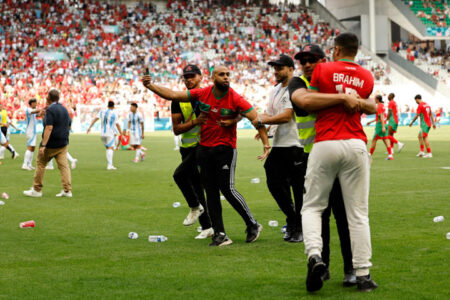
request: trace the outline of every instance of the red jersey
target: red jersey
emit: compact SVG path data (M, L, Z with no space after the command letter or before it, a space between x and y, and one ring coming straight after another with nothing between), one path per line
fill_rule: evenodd
M379 118L379 117L382 113L383 115L385 114L385 110L384 105L383 103L381 103L377 104L376 123L381 122L381 120Z
M316 66L313 73L311 81L310 89L316 90L322 93L336 94L339 93L356 93L362 98L367 99L371 94L373 89L374 81L371 73L354 62L349 60L340 60L336 62L321 63ZM315 142L330 140L360 139L367 142L367 138L364 132L361 122L361 112L350 114L344 109L344 105L337 105L322 110L318 112L315 125L316 129L316 135Z
M441 117L442 110L440 109L439 108L436 112L436 118Z
M422 123L422 125L424 121L428 127L431 127L431 121L430 116L431 112L431 108L428 104L423 101L418 105L417 112L417 114L420 114L420 118Z
M236 124L228 127L223 127L219 126L218 121L226 119L235 119L239 113L247 113L253 109L252 105L248 102L231 88L229 88L228 93L218 100L214 94L213 86L205 88L188 90L188 94L190 97L193 107L197 106L194 102L198 101L198 106L200 111L207 114L207 122L201 126L201 130L200 145L208 147L213 147L223 145L236 148Z
M399 124L398 123L398 116L397 105L395 101L394 100L390 100L388 105L388 109L391 110L391 117L392 115L395 121L395 123Z

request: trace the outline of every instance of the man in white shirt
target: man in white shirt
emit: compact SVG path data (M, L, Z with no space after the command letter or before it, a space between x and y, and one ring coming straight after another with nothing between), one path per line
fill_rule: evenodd
M118 123L118 115L114 108L114 102L109 100L107 109L99 112L98 116L92 121L87 131L88 134L91 128L97 120L101 119L101 127L100 136L106 148L107 170L117 170L113 165L113 152L115 137L115 132L114 127L116 127L120 135L122 132L119 124Z
M144 137L144 121L141 113L137 111L138 106L136 103L132 103L130 108L130 112L128 116L128 128L130 131L130 145L136 150L136 155L134 161L136 163L144 160L145 154L141 148L142 140Z
M265 114L261 115L260 123L270 125L273 133L273 142L272 149L264 165L266 171L267 183L269 190L283 212L286 216L287 227L284 240L290 242L303 242L300 210L301 212L303 195L303 187L301 178L302 174L302 160L303 150L298 137L298 132L293 108L289 97L288 84L293 75L294 69L294 62L288 55L280 55L278 59L269 63L274 69L274 73L278 84L271 90L268 106ZM294 204L291 195L291 188L294 195Z

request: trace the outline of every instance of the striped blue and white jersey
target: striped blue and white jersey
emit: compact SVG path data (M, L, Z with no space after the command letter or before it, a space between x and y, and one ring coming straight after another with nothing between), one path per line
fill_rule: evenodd
M98 114L98 117L101 121L101 128L100 135L102 136L106 136L110 137L115 135L116 129L115 131L116 124L118 121L118 115L116 111L111 109L107 109L102 111Z
M141 123L144 123L144 121L141 113L138 112L134 113L130 112L128 116L128 119L130 123L130 127L129 130L133 133L138 135L141 136L142 130Z
M36 134L36 128L37 124L36 119L36 114L32 114L30 113L34 110L30 107L27 107L25 111L26 113L26 125L27 123L26 131L26 135L29 136Z

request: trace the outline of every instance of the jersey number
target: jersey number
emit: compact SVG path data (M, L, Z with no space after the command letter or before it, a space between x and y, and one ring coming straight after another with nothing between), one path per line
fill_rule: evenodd
M357 91L355 89L347 87L345 87L345 94L353 94L358 95ZM340 94L343 94L344 93L344 89L342 84L341 84L334 86L336 87L336 91Z

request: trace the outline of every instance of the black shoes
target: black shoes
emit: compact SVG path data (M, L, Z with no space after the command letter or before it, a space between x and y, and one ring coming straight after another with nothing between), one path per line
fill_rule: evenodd
M291 240L292 236L293 230L288 227L287 226L286 231L283 238L285 240L283 241L289 242Z
M317 291L321 289L323 285L323 279L325 275L327 268L325 264L322 260L318 255L313 255L313 256L309 258L308 265L308 270L306 282L306 287L308 292L313 292Z
M261 224L257 223L247 227L246 231L247 235L246 240L247 243L251 243L257 240L263 227Z
M362 292L369 292L377 288L378 286L372 279L370 275L371 274L364 276L360 276L356 277L357 285L358 290Z
M343 285L345 287L351 287L356 285L357 283L355 272L353 270L349 272L347 272L344 274Z
M216 246L221 247L219 246L224 246L232 244L232 240L228 238L226 234L222 232L218 233L214 233L213 237L212 238L212 242L208 245L211 246Z
M326 270L323 276L322 275L322 280L323 282L328 280L332 277L330 277L330 273L328 268L326 268Z
M291 237L290 242L295 243L303 242L303 238L302 231L300 230L294 230L291 235Z

